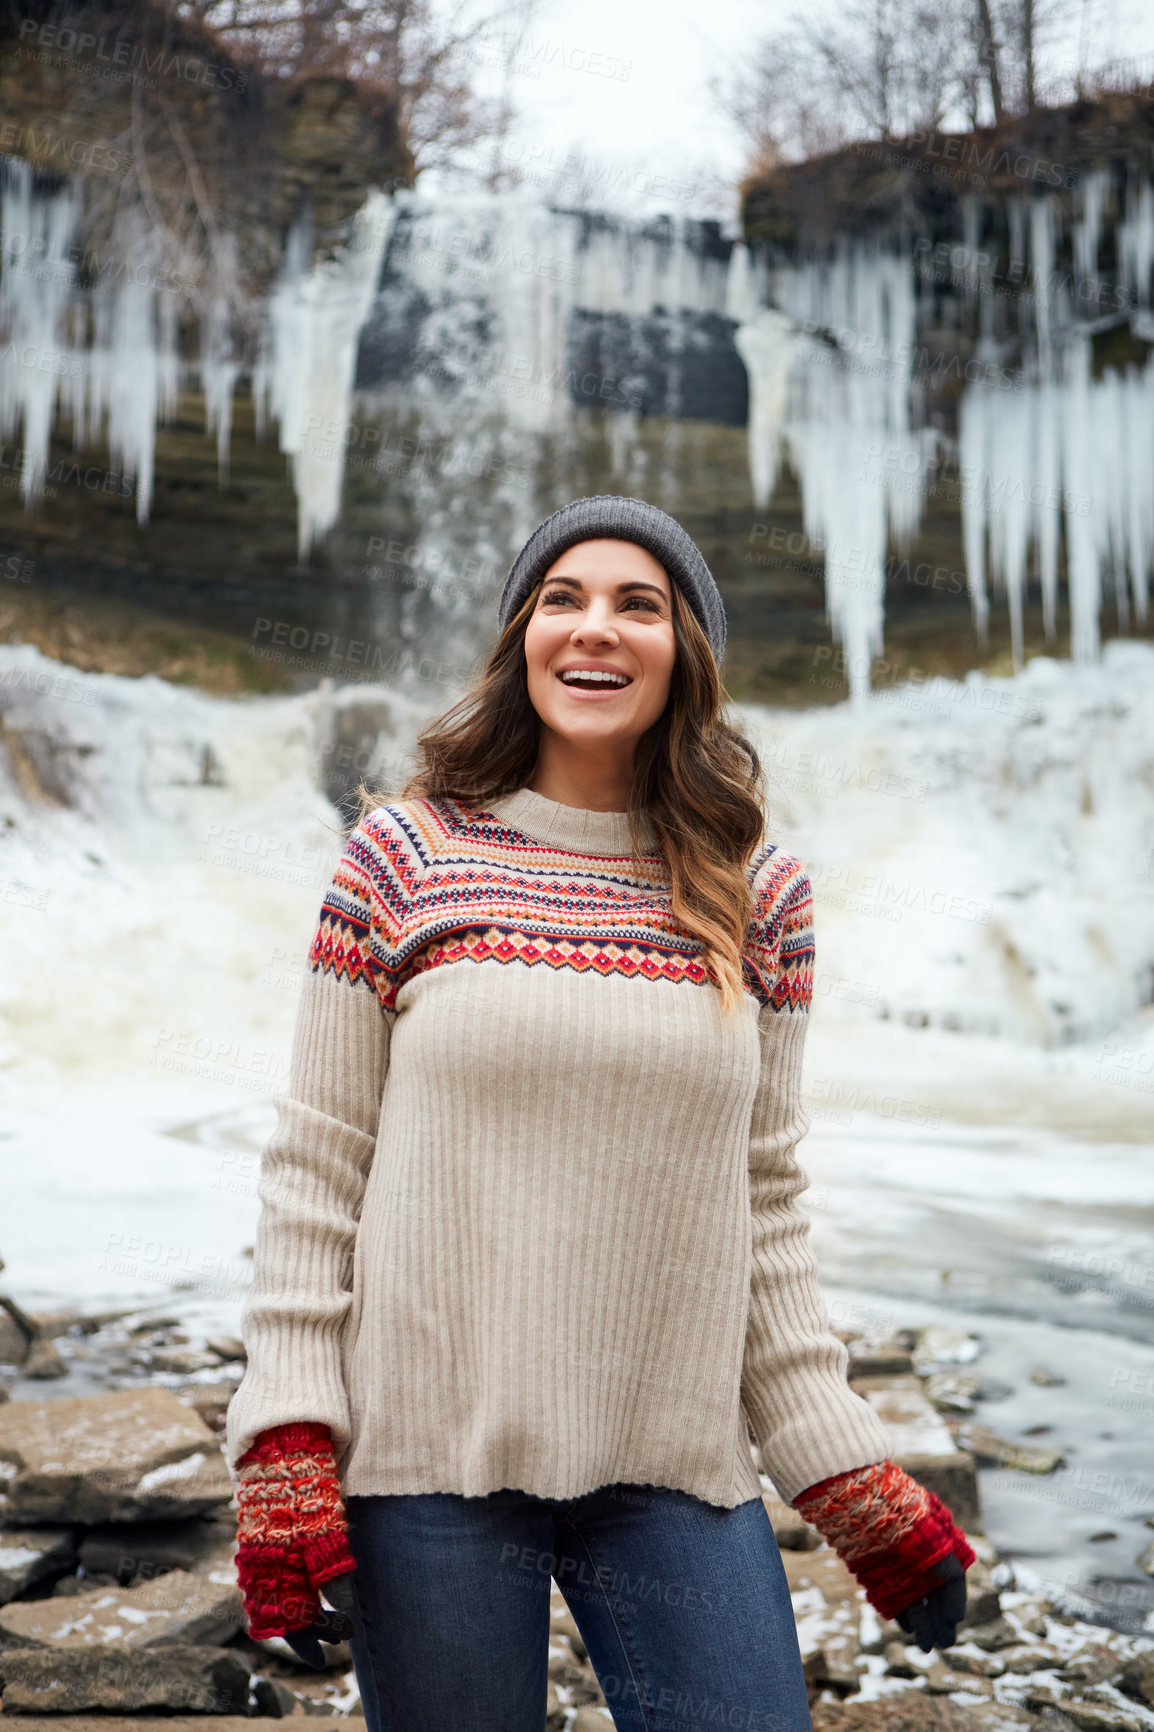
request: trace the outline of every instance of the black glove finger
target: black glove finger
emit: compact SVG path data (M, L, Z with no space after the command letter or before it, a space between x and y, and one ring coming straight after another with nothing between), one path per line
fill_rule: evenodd
M285 1633L283 1638L300 1658L312 1668L320 1670L327 1669L327 1661L321 1648L315 1624L306 1628Z
M926 1611L928 1632L935 1648L948 1648L955 1645L957 1638L957 1626L965 1615L966 1601L965 1571L955 1554L950 1554L936 1565L933 1572L939 1583L927 1597Z
M956 1643L956 1626L964 1616L966 1602L965 1571L955 1554L950 1554L935 1566L930 1577L938 1583L930 1592L904 1609L897 1617L898 1626L913 1636L921 1652L929 1652L936 1648L948 1648Z
M923 1652L930 1652L935 1645L930 1626L931 1622L928 1598L913 1603L899 1614L896 1621L906 1633L912 1635L917 1646Z
M967 1600L965 1569L956 1555L952 1553L935 1566L935 1571L942 1583L940 1604L943 1617L956 1625L962 1622L965 1616Z
M936 1593L930 1597L930 1604L927 1608L927 1628L932 1648L947 1649L953 1647L957 1641L956 1620L945 1615L940 1604L935 1603Z

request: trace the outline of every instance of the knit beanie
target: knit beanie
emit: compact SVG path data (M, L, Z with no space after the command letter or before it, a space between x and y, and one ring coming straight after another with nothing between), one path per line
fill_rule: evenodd
M568 548L587 539L610 538L630 541L646 549L660 562L691 608L709 640L718 665L722 661L726 640L726 619L721 595L703 556L691 537L673 517L647 502L632 497L601 495L576 500L556 511L535 529L513 562L499 600L499 621L502 631L545 572Z

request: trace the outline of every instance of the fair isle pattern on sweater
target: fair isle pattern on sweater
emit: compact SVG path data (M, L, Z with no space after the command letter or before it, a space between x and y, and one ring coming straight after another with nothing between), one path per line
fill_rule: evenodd
M886 1428L846 1381L847 1350L830 1329L799 1197L809 1181L794 1152L809 1126L800 1087L814 960L810 881L797 858L766 843L750 863L751 909L738 1014L725 1016L697 940L672 917L669 874L644 813L633 837L626 814L571 808L524 788L472 808L450 801L396 801L366 815L348 838L325 895L304 973L287 1089L276 1100L278 1123L262 1152L253 1279L240 1319L248 1366L226 1412L227 1458L232 1470L260 1432L290 1421L329 1426L344 1496L443 1491L477 1497L507 1487L561 1499L616 1481L671 1486L728 1509L760 1492L750 1441L782 1496L891 1454Z
M658 855L627 863L619 857L564 856L535 842L490 812L447 800L391 804L375 809L355 834L324 902L308 965L372 988L383 1010L394 1010L403 983L426 969L460 961L516 963L699 985L709 980L699 943L673 921L667 869ZM811 1002L813 978L812 893L807 875L793 856L764 843L747 868L756 906L743 957L745 987L760 1003L778 1010L805 1011Z

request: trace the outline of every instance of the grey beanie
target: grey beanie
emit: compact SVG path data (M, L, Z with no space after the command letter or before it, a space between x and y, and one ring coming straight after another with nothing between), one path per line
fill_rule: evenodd
M690 536L673 517L647 502L632 497L601 495L576 500L556 511L535 529L514 561L500 595L499 621L502 631L546 571L568 548L587 539L608 538L627 540L642 546L661 563L692 609L709 640L717 663L721 664L726 642L726 619L721 595L703 556Z

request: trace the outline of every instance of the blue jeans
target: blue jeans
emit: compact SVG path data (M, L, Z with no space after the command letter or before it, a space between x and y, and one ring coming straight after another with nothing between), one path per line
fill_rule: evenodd
M760 1498L724 1510L675 1489L623 1484L605 1486L571 1500L542 1498L511 1489L476 1498L446 1493L347 1497L345 1508L355 1569L352 1652L369 1732L544 1732L551 1577L555 1578L578 1627L618 1732L695 1732L715 1726L750 1732L809 1732L810 1718L790 1595L777 1542Z

